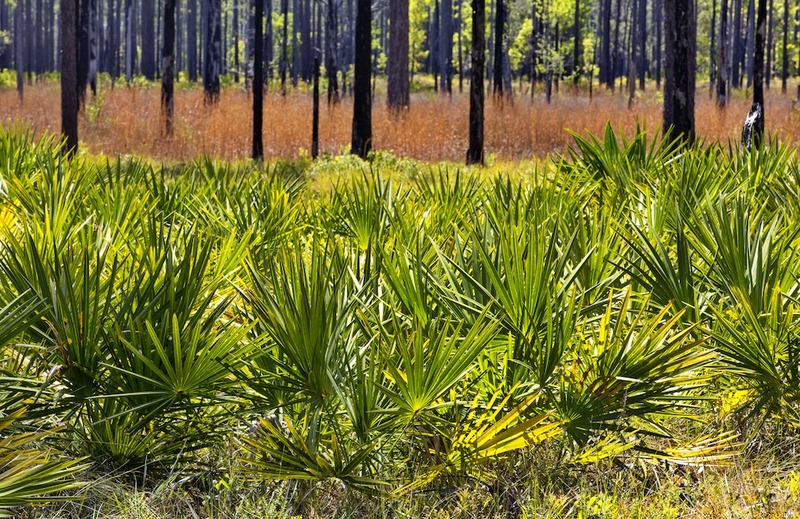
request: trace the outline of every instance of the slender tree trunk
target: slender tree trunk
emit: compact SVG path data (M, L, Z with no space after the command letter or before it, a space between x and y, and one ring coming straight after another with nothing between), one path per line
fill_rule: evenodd
M726 44L728 40L727 30L728 8L728 0L721 0L720 19L720 28L719 39L717 47L717 59L716 92L717 96L716 101L719 108L724 109L727 104L727 66L725 57L726 55Z
M409 20L408 2L404 0L390 0L390 33L388 63L387 103L389 108L396 110L409 107L410 103L409 86Z
M134 38L135 26L134 7L133 0L125 0L126 44L125 53L126 77L126 81L129 85L132 81L135 64L135 53Z
M141 33L142 37L141 42L141 71L145 78L151 81L155 79L155 34L154 23L155 17L154 4L154 0L141 0Z
M747 87L749 88L753 83L754 79L755 47L755 39L754 35L755 31L755 0L749 0L748 6L747 25L746 50Z
M753 65L754 73L754 78L753 103L761 106L761 117L760 122L755 125L753 129L753 144L757 149L763 140L765 126L764 81L764 68L767 7L766 0L758 0L758 5L756 17L755 47L754 52L754 61Z
M440 91L448 94L452 93L452 28L453 23L452 0L441 0L441 17L439 38L440 37L439 51L440 59Z
M505 9L504 0L496 0L495 19L493 72L493 95L500 96L504 95L503 84L503 47L505 23Z
M665 0L664 6L665 10L666 77L664 93L664 131L670 131L670 139L680 139L692 142L695 136L694 121L695 69L695 37L693 0Z
M769 90L773 73L772 63L774 56L774 4L773 0L769 0L768 11L766 54L766 60L765 83L767 89Z
M232 6L233 14L232 29L234 57L233 55L234 65L234 82L238 84L240 81L240 68L239 45L239 31L240 27L239 14L239 8L238 1L234 0Z
M283 27L282 26L281 57L280 67L281 87L282 95L286 95L286 85L288 66L288 0L281 0L281 11Z
M312 140L311 153L312 159L317 159L319 152L319 96L319 87L320 65L319 58L315 57L314 62L313 85L313 102L312 125Z
M65 155L69 157L78 149L78 116L77 37L76 30L77 26L78 0L60 0L60 28L59 32L61 40L61 131L66 143L62 149Z
M789 13L789 0L784 0L783 26L782 57L782 82L781 89L783 94L786 94L787 90L788 70L789 61L788 52Z
M485 60L485 0L472 0L472 41L471 60L472 68L470 82L469 142L469 146L466 157L466 164L483 164L484 154L484 81L483 83Z
M712 0L712 15L710 29L709 33L710 37L709 56L709 99L712 99L715 87L717 61L716 63L716 54L717 50L716 45L716 26L717 0Z
M173 134L174 96L175 32L176 27L175 20L176 0L165 0L163 21L164 25L163 34L164 34L162 56L162 109L165 119L165 130L168 137Z
M638 53L638 68L639 90L645 90L646 84L647 60L647 2L644 0L639 0L638 20L637 24L638 28L639 48Z
M663 33L663 0L655 0L654 11L656 35L655 51L656 81L657 90L661 90L662 70L662 55Z
M221 21L221 0L206 0L209 2L206 11L206 21L204 63L204 83L205 103L210 104L216 103L219 99L220 91L221 56L222 52L221 45L221 34L222 30Z
M611 56L611 22L612 0L601 0L601 21L602 27L601 32L602 36L601 41L601 76L600 81L608 86L609 89L613 88L612 78L613 74L612 70L613 66ZM536 17L533 15L533 22L536 26ZM533 9L535 10L535 1Z
M573 25L574 33L573 56L573 81L576 86L579 82L580 76L580 70L582 37L582 33L580 19L580 0L575 0Z
M741 64L743 60L744 50L742 43L741 32L742 24L741 20L742 0L735 0L734 5L734 11L733 15L734 19L732 28L733 32L733 55L731 79L731 86L741 88Z
M187 25L187 61L188 77L191 82L196 82L198 75L198 56L197 25L197 0L187 0Z
M17 91L20 104L24 101L24 52L23 37L25 33L23 29L23 12L24 6L22 2L18 0L14 13L14 40L15 62Z
M263 158L263 94L264 90L263 85L263 35L264 13L264 4L263 0L255 0L254 34L254 43L253 47L254 53L253 96L253 124L252 147L252 159L260 162Z
M354 109L352 131L351 153L365 159L372 148L371 97L371 35L372 17L370 0L357 0L357 6L355 30L355 59L354 82Z
M326 15L325 45L326 73L328 81L327 96L328 105L338 103L339 99L339 91L337 67L338 27L338 4L337 0L328 0ZM390 76L388 88L391 96L391 78ZM392 55L390 46L389 62L391 66ZM391 9L394 4L389 4ZM391 67L389 73L391 76ZM392 27L394 29L394 21Z
M621 23L622 23L621 0L616 0L616 10L614 34L614 39L612 73L609 84L610 89L613 90L615 84L616 78L620 72L621 63L620 42L619 36Z

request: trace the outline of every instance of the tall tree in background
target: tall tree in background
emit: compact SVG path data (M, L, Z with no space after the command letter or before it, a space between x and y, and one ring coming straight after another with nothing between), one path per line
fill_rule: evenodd
M126 31L125 54L125 67L126 81L129 85L133 78L135 62L135 26L136 28L135 20L134 5L133 0L125 0L125 17Z
M719 40L717 46L717 53L716 100L718 108L724 108L727 104L727 68L725 56L726 56L726 47L728 39L727 30L728 8L728 0L721 0L720 17L720 27Z
M64 153L68 156L72 155L78 147L78 101L77 52L77 37L76 32L77 24L78 0L61 0L60 5L61 68L61 132L65 139Z
M186 23L187 33L187 67L188 77L191 82L197 82L198 60L197 25L197 0L187 0L187 7Z
M388 107L395 110L409 107L410 103L409 66L409 8L407 0L390 0L390 20L389 49L387 67L388 71L387 100Z
M471 58L472 66L470 82L469 142L466 158L466 164L483 164L484 156L484 88L483 79L485 71L485 0L472 0L472 43Z
M253 88L253 125L252 148L252 159L259 161L263 159L263 90L263 34L264 0L255 0L255 6L254 33L254 65Z
M23 37L25 33L23 29L23 4L19 0L14 10L14 47L17 89L19 102L22 103L24 98L24 72Z
M741 32L742 21L741 23L742 0L734 0L733 25L731 29L733 33L733 58L731 64L731 87L741 87L741 65L744 52L744 47L742 43Z
M582 34L580 20L580 0L575 0L574 13L574 33L573 56L573 80L575 84L578 84L580 76L580 67L582 38Z
M691 142L695 139L694 114L694 105L696 69L694 14L694 0L664 0L665 20L665 40L666 58L663 115L663 129L670 132L671 139L681 139Z
M327 97L327 104L338 103L339 99L339 91L337 69L338 29L338 0L328 0L326 13L325 38L325 67L328 80ZM389 94L391 97L391 76L389 82ZM389 56L390 66L392 57L390 47L390 52ZM391 68L388 73L391 75ZM400 0L391 0L395 2Z
M174 76L175 54L175 33L176 27L175 20L176 0L165 0L163 22L164 20L163 39L162 62L162 109L165 119L165 128L167 136L171 136L173 132L174 98Z
M781 85L782 93L786 94L787 90L788 70L789 70L788 43L789 21L789 0L784 0L783 25L782 56L782 76L781 74L782 81Z
M758 0L758 5L756 19L756 27L754 57L753 68L754 72L753 79L753 104L761 106L761 115L753 129L753 144L757 149L763 140L765 125L764 82L764 68L767 10L767 5L766 0Z
M506 10L504 4L504 0L496 0L495 19L494 54L493 63L493 95L502 96L504 92L503 87L503 46L505 27Z
M155 30L154 26L155 20L154 0L141 0L141 53L141 73L147 79L152 81L155 77L156 70L155 57Z
M452 93L452 27L453 23L452 0L441 0L440 5L439 47L440 80L440 84L439 88L441 93Z
M371 35L372 17L370 0L357 0L357 6L355 30L355 61L353 93L354 99L351 152L365 159L371 150L372 144L371 99L371 59L372 55L371 42Z
M612 0L601 0L601 56L600 81L608 86L609 89L613 88L613 68L611 50L611 22ZM536 18L535 15L533 18L535 23Z
M221 0L203 0L206 4L204 68L204 74L203 78L205 97L206 103L211 104L215 103L219 100L220 90L220 76L222 65L222 59L221 36L222 29L221 24Z

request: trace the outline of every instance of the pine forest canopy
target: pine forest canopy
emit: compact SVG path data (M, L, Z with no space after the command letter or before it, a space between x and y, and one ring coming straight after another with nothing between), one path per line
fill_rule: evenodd
M0 0L0 69L16 70L18 89L23 95L24 81L61 69L61 13L66 4L75 4L78 90L81 100L88 89L95 90L97 73L132 81L139 76L152 81L161 78L165 62L174 68L177 82L203 81L209 103L217 100L221 84L251 82L255 67L255 0ZM645 88L648 77L660 87L665 74L667 38L664 31L667 0L487 0L485 8L486 63L483 71L491 92L511 94L516 83L528 91L530 82L544 82L548 94L557 81L569 79L580 85L595 79L615 90ZM471 74L472 14L474 0L372 0L371 5L372 76L403 82L423 74L432 75L434 89L447 92L462 91ZM312 83L315 57L320 59L329 103L352 92L355 81L357 0L263 0L262 50L264 81L282 84ZM698 80L729 97L732 89L752 87L755 75L757 5L767 0L697 0L694 55ZM785 91L787 79L800 71L800 26L798 2L768 0L764 29L764 81L780 80ZM174 8L175 34L165 40L165 13ZM407 105L407 93L392 86L389 104ZM164 42L172 42L172 60L165 60ZM401 54L408 57L407 64L391 73Z

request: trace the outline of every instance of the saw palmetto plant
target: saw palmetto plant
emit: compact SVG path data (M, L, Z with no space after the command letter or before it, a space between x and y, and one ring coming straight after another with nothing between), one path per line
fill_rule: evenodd
M205 160L177 167L157 167L137 160L62 159L52 141L34 142L9 134L0 139L0 161L7 165L0 217L0 449L0 487L13 471L39 481L0 507L23 506L55 491L68 497L71 478L84 463L155 476L185 470L201 481L213 452L231 448L226 464L247 481L297 480L308 486L335 480L350 489L391 498L421 492L453 478L493 484L505 459L548 445L557 446L559 462L582 466L605 459L696 464L725 461L772 420L795 431L800 410L797 225L798 159L779 144L751 153L714 146L672 145L641 130L626 141L609 129L602 140L578 137L568 157L539 164L525 175L415 166L393 169L390 160L341 176L318 165L307 175L284 166L224 165ZM740 420L718 420L718 394L741 395L731 412ZM20 446L22 457L3 454L4 442ZM58 423L57 442L39 432ZM731 423L747 424L746 430L725 429ZM66 457L48 457L59 445Z

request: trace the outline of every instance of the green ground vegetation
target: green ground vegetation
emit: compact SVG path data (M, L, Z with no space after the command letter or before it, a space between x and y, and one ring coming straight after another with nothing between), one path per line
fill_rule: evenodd
M609 131L601 138L577 136L569 154L542 162L475 169L420 164L379 153L366 163L346 156L263 165L198 162L174 165L79 155L67 163L51 138L34 141L14 127L0 134L0 168L4 171L0 227L0 514L34 517L344 517L675 517L782 516L800 507L800 463L794 462L800 394L799 284L800 163L796 152L775 142L753 153L717 145L686 147L638 132L628 141Z

